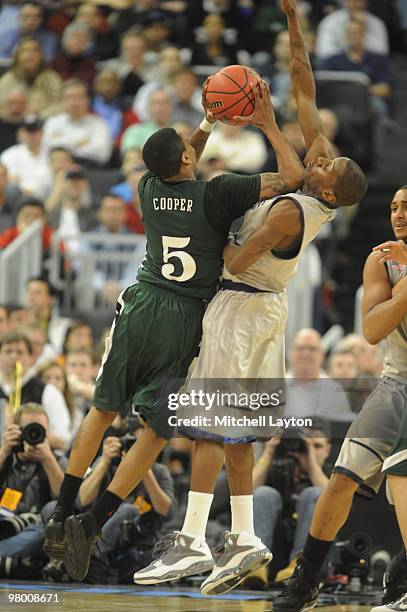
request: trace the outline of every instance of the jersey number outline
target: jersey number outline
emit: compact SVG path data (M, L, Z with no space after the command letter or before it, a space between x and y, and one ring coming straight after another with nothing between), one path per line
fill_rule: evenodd
M190 243L191 237L184 237L162 236L163 254L163 260L164 264L161 269L162 276L168 280L179 282L184 282L190 280L196 273L196 263L191 255L182 250L176 250L169 253L169 248L176 249L183 249ZM177 258L181 261L182 267L182 272L180 276L174 276L175 266L168 261L172 258Z

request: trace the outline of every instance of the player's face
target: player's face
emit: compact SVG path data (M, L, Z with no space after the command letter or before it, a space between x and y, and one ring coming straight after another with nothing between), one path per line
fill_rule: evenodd
M400 189L395 194L390 206L391 210L391 222L396 239L407 241L407 190Z
M320 194L329 191L333 193L334 187L338 176L344 172L348 158L340 157L331 160L325 157L320 156L313 161L309 162L306 167L306 185L310 187Z

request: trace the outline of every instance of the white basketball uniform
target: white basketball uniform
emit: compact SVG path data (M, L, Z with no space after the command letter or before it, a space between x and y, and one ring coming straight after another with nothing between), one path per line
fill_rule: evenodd
M291 193L261 201L246 212L242 225L236 237L236 244L241 245L262 226L268 213L277 202L283 199L291 199L300 209L302 221L302 235L295 247L285 250L267 252L245 272L235 276L231 275L225 267L223 273L222 288L210 302L203 320L203 333L199 355L191 365L183 391L187 392L198 387L191 380L200 381L198 386L205 389L218 387L223 384L226 389L235 391L237 386L242 385L241 390L247 388L243 381L237 384L236 379L269 379L285 379L285 328L288 312L286 288L289 279L295 274L301 254L308 244L316 237L323 225L334 218L336 212L315 198L301 193ZM241 430L228 428L228 437L241 438ZM178 417L191 416L190 405L178 411ZM215 438L217 429L213 424L205 428L213 433ZM263 437L269 437L274 433L270 429ZM264 390L257 383L256 390ZM226 411L222 403L222 415ZM252 391L254 385L248 385ZM195 430L194 437L199 437Z

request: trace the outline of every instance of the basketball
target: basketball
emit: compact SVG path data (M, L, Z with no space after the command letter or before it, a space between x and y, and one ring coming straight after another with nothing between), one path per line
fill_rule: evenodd
M234 116L247 116L253 114L255 107L255 101L254 94L251 88L251 84L257 84L259 75L248 67L239 65L231 65L224 68L209 78L209 82L206 93L206 100L208 108L217 119L223 119L230 123Z

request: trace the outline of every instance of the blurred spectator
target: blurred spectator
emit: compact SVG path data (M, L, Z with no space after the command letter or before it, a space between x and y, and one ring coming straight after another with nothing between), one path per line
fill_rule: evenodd
M338 344L337 350L348 350L352 352L355 356L357 360L358 366L358 371L360 370L359 365L360 357L366 349L368 344L367 340L364 337L357 334L351 333L343 337Z
M358 361L359 371L359 376L379 378L383 369L384 352L382 344L374 345L367 343L364 351L360 353Z
M367 51L384 55L389 54L388 35L384 22L380 19L368 12L368 0L343 0L344 8L339 10L334 11L325 17L320 23L317 31L316 48L316 54L318 58L322 60L328 57L344 52L346 48L346 26L351 19L356 19L364 22L366 31L365 47Z
M12 146L18 143L17 135L23 119L27 111L27 104L28 102L25 87L17 86L1 95L0 110L0 153Z
M203 112L201 102L202 89L198 85L198 81L194 72L188 69L183 69L176 74L174 81L174 86L172 122L183 121L195 126L202 120Z
M88 50L89 55L96 61L103 61L117 56L119 48L117 35L110 27L108 21L103 14L99 6L92 2L79 3L74 23L81 23L88 27L92 36L92 43Z
M0 79L0 99L3 99L11 91L16 89L16 87L23 86L27 93L28 101L28 111L38 113L45 117L52 115L60 110L61 91L62 81L56 72L46 67L42 51L38 42L34 39L25 39L18 44L15 50L10 70L5 73Z
M351 412L347 397L341 385L329 378L322 369L324 354L321 343L321 335L314 329L302 329L295 335L289 350L289 361L290 369L287 375L287 403L284 415L303 418L316 417L332 420L351 420L354 416Z
M175 78L178 73L183 67L180 52L176 47L168 47L161 52L159 58L156 69L149 81L140 88L134 100L133 109L142 122L149 120L149 100L152 93L157 90L162 89L166 89L173 92Z
M2 36L10 30L10 24L14 24L17 23L19 11L20 11L20 0L5 0L1 3L0 14L0 35Z
M70 352L80 349L86 349L90 351L93 351L94 342L92 330L89 324L83 321L73 321L67 329L63 344L63 354L65 355Z
M143 19L143 27L142 32L146 41L146 53L145 60L147 64L152 64L156 62L157 58L157 54L161 52L166 47L170 45L169 41L171 30L171 24L167 14L161 11L154 10L147 13L146 14Z
M45 194L48 198L57 186L62 177L64 177L66 171L74 165L74 159L68 149L61 147L55 147L48 153L48 163L50 170L50 181L45 191ZM48 208L47 202L45 207Z
M39 200L31 196L25 196L19 203L16 216L16 224L11 227L0 234L0 249L6 248L18 236L31 226L34 222L39 220L43 222L42 241L43 245L44 257L48 256L50 251L52 240L52 229L46 223L46 217L43 203Z
M131 202L133 198L133 193L130 185L127 180L128 175L136 166L145 167L142 156L141 149L137 148L128 148L122 157L121 172L122 177L126 180L120 183L115 185L110 189L110 193L118 196L124 200L127 204Z
M114 70L108 69L104 69L98 73L94 85L94 91L95 95L92 106L92 110L98 115L105 120L109 128L111 138L115 146L119 146L122 133L131 125L138 122L138 118L132 110L123 110L121 100L119 96L120 90L120 82L117 74Z
M263 453L253 469L254 494L253 498L255 531L265 545L273 547L275 530L277 526L282 530L285 542L290 548L287 566L277 574L275 581L281 581L290 577L295 569L296 563L303 550L315 507L319 497L328 484L329 465L327 461L332 447L325 431L315 429L307 430L303 436L299 452L292 452L283 444L288 441L294 442L294 439L275 437L265 444ZM295 463L288 478L277 477L284 468L278 468L277 464ZM297 520L292 520L293 514Z
M18 202L20 195L20 189L15 185L11 185L9 184L7 167L2 163L0 163L0 233L13 226L15 222Z
M329 141L332 148L335 156L340 157L340 152L338 148L335 143L337 136L339 128L339 122L335 112L330 109L322 108L319 110L319 114L323 127L325 135Z
M288 31L285 30L276 35L273 50L274 64L273 62L270 73L270 90L274 101L274 97L277 101L276 107L279 108L287 104L291 89L291 82L289 68L289 64L291 57L289 38Z
M76 408L79 410L83 417L90 407L93 397L95 385L93 363L93 359L91 351L85 348L78 348L67 352L65 359L65 370L70 388L73 395Z
M206 65L225 66L231 64L237 64L237 46L233 43L229 43L225 38L225 25L224 21L220 15L210 14L203 21L201 33L202 40L199 40L192 45L192 51L191 64L196 65Z
M213 14L221 16L228 31L228 35L234 39L239 39L239 47L250 51L252 47L253 43L257 42L252 35L252 27L254 18L257 10L260 4L271 4L269 3L261 3L254 0L205 0L204 2L196 3L188 3L188 24L193 32L200 25L205 17Z
M220 122L209 138L203 154L201 157L201 163L214 158L222 160L227 171L237 171L249 173L256 173L262 168L267 158L267 149L264 141L262 137L259 133L249 130L243 126L231 126Z
M25 325L29 323L30 319L29 314L27 310L23 305L15 303L7 303L7 307L9 318L9 330L19 331L20 327Z
M327 372L330 377L336 379L351 379L356 377L358 373L358 364L355 355L349 350L335 350L329 358Z
M51 61L55 56L57 44L57 38L54 33L45 30L42 26L44 17L43 8L39 3L28 0L22 4L19 14L19 27L7 30L0 38L0 57L5 58L11 58L15 48L22 40L28 38L37 40L42 50L44 57L47 62Z
M57 361L57 360L45 362L39 369L38 374L43 383L54 385L63 395L69 411L71 424L70 427L70 431L71 439L73 439L78 430L83 418L82 412L76 408L72 392L69 386L67 375L63 366Z
M84 82L89 86L92 85L95 73L94 61L91 57L87 57L86 53L91 43L91 37L89 29L84 24L78 23L71 23L65 30L62 37L62 48L60 52L50 64L50 67L57 72L63 81L71 79L78 79Z
M171 127L177 131L181 137L187 139L188 141L191 137L196 127L187 122L183 121L177 121L172 123L170 127ZM201 112L202 114L202 110L201 108Z
M392 77L390 64L388 58L381 54L367 51L366 38L366 30L364 22L357 20L351 20L347 23L346 30L346 51L333 56L325 58L321 63L321 69L326 70L360 72L368 76L371 83L370 87L371 101L378 120L381 121L389 115L389 109L388 104L391 94L391 87Z
M1 161L7 168L10 182L15 184L24 192L28 194L32 194L40 198L45 196L50 180L50 170L46 153L43 144L43 123L40 117L35 114L30 114L25 116L20 131L20 137L21 143L13 146L2 153L0 157Z
M122 170L126 177L126 181L111 188L109 193L117 196L123 199L127 206L126 226L133 232L143 234L144 230L141 217L142 217L138 190L138 185L141 178L146 171L146 168L140 154L141 164L139 159L136 165L128 165L123 162ZM126 155L135 151L140 151L137 149L128 149Z
M171 99L168 93L163 89L161 90L153 91L149 98L149 114L150 120L143 123L131 126L124 133L121 142L121 151L123 155L129 148L137 148L142 149L147 139L156 131L160 128L168 126L171 121L172 109Z
M8 310L6 305L2 304L0 304L0 337L9 330L9 315Z
M173 516L176 505L173 482L168 469L165 465L155 462L142 480L123 502L115 514L104 526L98 546L91 558L87 582L101 582L99 577L92 578L96 570L98 575L107 576L111 567L115 568L121 582L131 582L134 571L146 566L151 560L152 550L159 537L164 522ZM79 491L79 498L81 507L92 504L113 478L124 452L128 451L142 432L142 427L135 430L130 430L128 435L123 439L111 436L104 438L102 454L92 465Z
M86 85L80 81L72 79L66 82L63 87L63 104L65 112L48 119L44 128L44 143L48 150L57 146L68 148L76 158L94 165L105 164L110 160L112 145L108 127L104 120L91 114L90 110L88 93Z
M126 220L127 214L126 205L122 199L114 195L108 194L102 200L99 212L99 218L100 222L92 231L101 235L101 239L100 243L94 243L90 246L94 251L106 253L110 251L117 252L118 250L129 253L134 251L133 245L123 245L120 241L120 236L127 235L130 233L126 225ZM107 301L115 303L119 294L122 289L120 281L124 274L126 267L126 263L104 261L98 263L93 280L93 287L100 292ZM118 236L117 242L104 241L103 236Z
M31 355L32 361L32 365L29 371L31 375L36 375L39 369L44 363L56 357L56 353L49 342L48 342L46 330L42 325L37 322L32 322L25 326L23 329L24 334L28 337L31 343L32 351Z
M0 485L2 490L15 494L7 499L5 495L1 504L7 507L0 520L0 531L1 535L0 550L1 565L0 574L2 578L40 578L42 574L41 569L44 564L42 551L44 527L55 504L51 500L57 497L63 478L66 461L64 456L53 452L50 442L50 429L49 418L43 407L37 402L29 402L22 405L15 414L13 423L8 425L1 442L0 457ZM45 439L40 444L30 445L22 441L21 428L35 422L45 429Z
M68 250L76 252L79 248L78 240L82 231L89 231L96 219L96 212L92 205L92 199L89 184L80 165L72 165L68 170L58 175L55 181L53 190L46 202L46 207L49 224L57 231L59 237L63 240Z
M106 67L115 70L119 76L121 83L121 95L126 101L131 97L133 97L144 83L146 79L146 75L144 71L144 56L146 47L145 38L140 32L133 30L129 30L122 35L121 42L121 46L120 57L112 60L106 63Z
M31 321L36 322L43 327L46 331L49 342L57 354L61 354L63 341L65 337L66 331L72 321L68 318L60 316L57 307L53 288L49 282L43 277L34 277L29 279L26 285L26 305Z
M42 383L38 377L29 374L29 369L32 364L32 350L31 343L26 335L15 331L11 331L0 337L0 399L9 400L15 382L16 362L20 362L22 366L22 376L21 399L22 403L35 402L43 406L48 416L50 433L49 440L52 448L58 448L65 449L69 440L69 413L62 393L52 385Z

